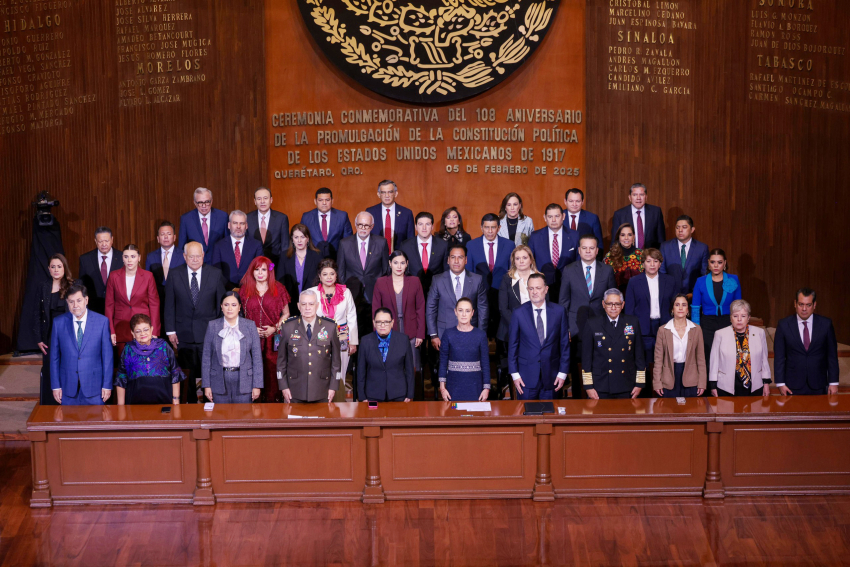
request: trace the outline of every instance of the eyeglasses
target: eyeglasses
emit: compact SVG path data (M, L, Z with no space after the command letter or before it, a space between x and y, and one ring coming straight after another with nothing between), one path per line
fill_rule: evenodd
M208 200L204 201L195 201L195 203L196 205L205 206L211 205L212 201L213 200Z
M196 260L203 259L204 257L204 255L187 255L187 258L191 260Z
M395 190L392 190L388 191L381 191L378 193L382 196L389 196L395 194L396 192Z
M384 326L390 325L392 324L392 320L388 321L377 321L376 319L375 324L375 325Z
M356 224L356 227L359 229L368 229L372 227L374 225L370 224Z
M607 307L616 307L621 306L624 304L621 302L604 302L604 305Z

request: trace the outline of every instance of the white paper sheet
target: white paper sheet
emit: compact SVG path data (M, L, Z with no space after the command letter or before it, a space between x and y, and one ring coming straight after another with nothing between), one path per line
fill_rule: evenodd
M457 403L457 408L455 409L466 411L491 411L491 406L490 402L467 402L463 403Z

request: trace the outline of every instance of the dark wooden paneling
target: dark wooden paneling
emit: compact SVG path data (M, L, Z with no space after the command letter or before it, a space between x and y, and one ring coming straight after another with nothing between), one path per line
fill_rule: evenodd
M819 312L833 318L841 342L850 342L850 307L842 287L848 273L838 248L850 199L845 187L850 170L845 150L850 142L850 113L783 104L787 86L779 104L749 101L750 72L774 72L757 65L757 54L813 57L815 71L784 74L848 81L850 61L846 56L812 56L802 52L750 47L751 12L757 8L757 0L705 2L684 0L674 3L698 29L677 31L673 53L693 75L677 83L690 85L691 95L666 95L659 93L627 93L608 89L608 47L628 44L615 41L616 29L652 30L627 24L620 26L609 25L609 0L587 0L588 191L608 229L613 211L627 204L628 186L639 180L649 187L649 202L662 207L671 239L676 215L687 213L696 220L696 238L728 253L731 272L740 276L744 298L752 302L754 313L771 326L793 311L794 290L807 285L819 291ZM803 43L850 46L850 34L844 24L850 17L850 3L835 1L814 2L815 11L776 7L769 12L810 15L819 28L816 35L803 33ZM835 99L846 102L847 94L835 91ZM650 2L653 15L661 3Z
M120 81L135 77L132 64L118 62L115 3L82 1L61 12L65 44L72 54L70 95L95 94L97 101L76 107L74 116L66 117L63 126L0 136L0 193L3 197L3 221L0 225L0 252L3 258L2 285L14 304L0 316L0 352L11 351L17 328L30 245L32 209L29 205L37 191L47 190L62 203L57 213L63 232L64 248L75 273L79 254L93 248L93 229L102 224L115 230L117 248L133 242L146 252L155 247L155 226L165 218L176 224L180 215L193 207L191 194L195 187L206 186L215 193L215 206L227 210L252 207L253 189L267 181L266 122L262 0L181 0L166 3L168 11L192 13L193 21L180 23L176 28L193 30L195 38L209 38L211 45L201 64L206 81L172 88L182 96L180 102L125 107L119 106Z

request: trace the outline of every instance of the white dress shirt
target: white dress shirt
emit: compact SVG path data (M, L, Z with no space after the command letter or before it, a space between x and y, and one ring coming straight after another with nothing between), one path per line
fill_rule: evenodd
M113 249L109 249L111 250L106 254L105 253L106 259L105 258L107 273L107 279L111 272L111 268L113 257ZM101 265L104 260L103 257L105 255L98 250L98 255L97 257L98 259L97 266L99 270Z
M201 225L202 229L203 227L203 220L206 219L208 229L211 229L211 213L204 215L199 212L199 221Z
M161 262L163 266L168 266L170 269L170 264L175 250L175 246L173 246L169 249L163 248L161 246Z
M326 214L326 220L328 232L330 232L331 222L331 212L330 209L327 213L323 213L320 211L318 211L318 218L319 236L321 237L322 216Z
M202 267L197 269L194 273L198 276L196 277L199 289L200 291L201 281L201 277ZM193 270L187 266L187 271L189 287L191 291L191 285ZM172 331L170 332L166 332L166 335L170 336L171 335L175 335L177 331Z
M421 239L421 237L417 235L418 251L420 258L424 260L423 255L423 249L422 245L427 243L427 252L429 259L432 252L432 247L433 237L429 236L426 240ZM429 270L431 267L429 264Z
M581 221L581 211L574 213L570 212L569 210L565 210L566 215L565 224L566 227L572 229L573 217L575 217L576 230L578 230L578 225Z
M661 316L660 311L659 278L657 273L655 277L652 277L647 274L646 280L647 280L650 296L650 319L660 319Z
M535 327L536 330L537 326L538 309L542 321L544 336L544 341L547 337L547 311L546 300L540 306L532 304L532 316ZM517 380L521 379L521 372L517 372L511 374L513 380ZM560 371L557 375L556 379L565 380L567 374Z
M563 225L561 229L557 234L550 228L548 229L548 233L550 260L553 244L554 239L558 237L559 255L559 259L564 256L565 252L566 252L563 248L563 239L560 238L560 234L564 231Z
M635 247L637 247L637 234L638 218L637 211L640 211L640 219L642 224L643 230L644 235L646 235L646 210L644 206L642 209L638 209L632 204L631 208L633 224L635 231Z
M582 271L582 275L586 280L587 272L587 268L590 268L591 287L595 282L596 261L594 260L589 264L585 263L582 259L580 263Z
M385 227L386 217L388 207L381 202L381 219L375 219L376 223L380 226L382 231ZM395 223L396 211L395 202L389 207L390 212L391 228L392 234L395 234ZM389 239L387 235L384 236Z
M236 244L238 241L240 244L240 254L244 252L244 236L240 238L237 238L231 235L232 247L235 254Z
M686 319L686 327L684 336L680 337L677 330L676 331L674 321L672 318L665 326L665 328L670 330L674 339L673 343L674 351L674 363L686 363L686 356L688 340L688 332L697 325ZM697 348L701 348L703 346L699 344Z
M267 230L269 228L270 218L271 209L265 213L258 210L257 214L258 216L258 228L262 226L262 222L265 217L266 226Z
M488 241L486 237L482 237L483 244L485 257L489 261L489 257L490 243L493 242L493 249L494 265L497 257L498 247L498 234L495 238L493 241Z
M690 246L693 238L689 238L685 243L677 240L677 252L678 256L677 260L681 263L681 254L682 246L686 247L685 248L685 256L687 257L689 253Z
M530 299L528 292L527 283L527 279L523 279L516 273L512 278L513 281L512 286L519 282L520 296L520 300L521 304L527 303Z
M129 276L128 274L125 278L125 283L127 294L128 302L131 298L133 289L136 277L135 275Z
M241 358L241 345L240 341L243 336L239 330L238 319L235 325L231 326L224 319L223 329L218 333L222 340L221 363L223 368L234 368L240 366Z

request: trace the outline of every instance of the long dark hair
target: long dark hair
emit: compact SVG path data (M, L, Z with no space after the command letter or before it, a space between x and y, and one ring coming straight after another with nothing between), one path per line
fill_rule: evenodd
M617 229L615 238L611 245L609 253L609 257L611 261L611 266L616 270L622 267L624 260L624 252L619 240L622 231L626 228L630 228L635 236L635 231L634 226L630 223L624 223ZM639 253L639 262L643 263L643 257L642 253ZM635 243L634 247L636 251L639 251Z
M514 192L509 192L503 199L500 206L499 216L500 220L506 217L506 206L510 198L516 197L519 203L520 208L519 209L518 220L524 219L525 217L523 210L523 203L522 199L518 193Z
M440 224L440 228L439 235L444 236L447 232L445 225L446 218L450 212L454 212L458 215L458 222L457 233L464 233L463 223L461 214L457 208L453 206L445 210L442 214Z
M294 243L292 237L293 234L296 230L302 233L308 240L308 249L317 252L319 251L312 242L310 232L307 226L301 223L297 223L291 227L290 233L290 239L289 246L286 252L287 258L291 258L295 253Z
M49 258L48 267L53 260L58 260L62 263L64 272L59 284L59 289L60 299L65 299L68 289L74 284L74 280L71 274L68 262L65 256L60 253L56 253Z

